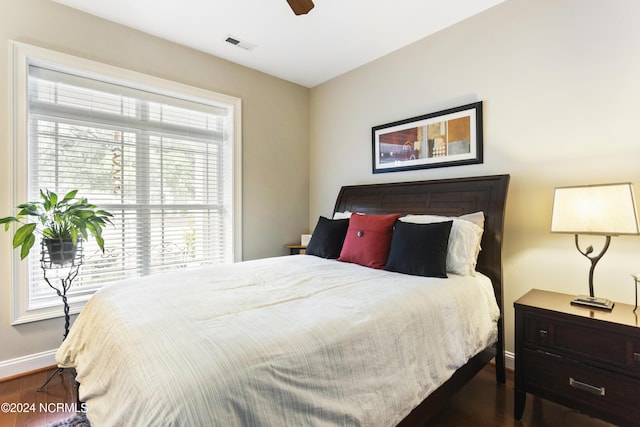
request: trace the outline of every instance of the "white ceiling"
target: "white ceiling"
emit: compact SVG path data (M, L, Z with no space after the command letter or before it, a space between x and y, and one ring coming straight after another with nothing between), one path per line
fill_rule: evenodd
M500 3L505 0L314 0L315 8L307 15L295 16L285 0L53 0L60 3L98 16L228 60L307 87L312 87L387 54ZM250 51L225 42L228 35L257 46Z

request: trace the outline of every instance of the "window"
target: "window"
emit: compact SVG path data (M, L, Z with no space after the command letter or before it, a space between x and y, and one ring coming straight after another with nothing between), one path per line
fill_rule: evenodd
M238 254L238 231L233 228L239 213L237 201L238 147L239 100L210 92L182 85L47 51L44 59L41 49L16 43L14 47L21 57L15 71L17 77L24 75L26 119L16 121L17 130L25 126L26 151L15 150L26 170L16 169L17 201L38 199L41 187L62 195L74 189L83 197L114 215L114 225L104 229L105 253L101 252L93 240L84 243L84 263L68 294L73 307L78 310L91 294L104 285L126 278L214 263L233 262ZM43 279L38 250L32 250L25 268L16 255L16 267L23 270L13 281L18 288L14 323L61 315L59 298Z

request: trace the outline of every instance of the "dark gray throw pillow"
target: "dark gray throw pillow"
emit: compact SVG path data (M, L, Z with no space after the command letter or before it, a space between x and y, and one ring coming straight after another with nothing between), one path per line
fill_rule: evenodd
M349 224L349 219L341 219L333 220L320 216L313 232L305 253L307 254L329 259L337 259L340 255Z
M449 236L453 221L425 224L417 224L398 221L394 228L390 252L385 269L406 274L430 277L447 278L446 267L446 261Z

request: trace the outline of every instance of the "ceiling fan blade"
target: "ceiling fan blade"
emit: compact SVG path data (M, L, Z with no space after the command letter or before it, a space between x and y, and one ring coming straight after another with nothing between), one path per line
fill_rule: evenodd
M314 8L314 4L312 0L286 0L295 14L298 15L306 14Z

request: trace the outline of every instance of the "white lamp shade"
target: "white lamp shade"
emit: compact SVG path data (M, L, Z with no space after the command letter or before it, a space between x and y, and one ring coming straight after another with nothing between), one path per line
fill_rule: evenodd
M639 234L637 214L632 185L631 183L621 183L585 186L555 188L551 228L551 232L578 234L624 235Z

